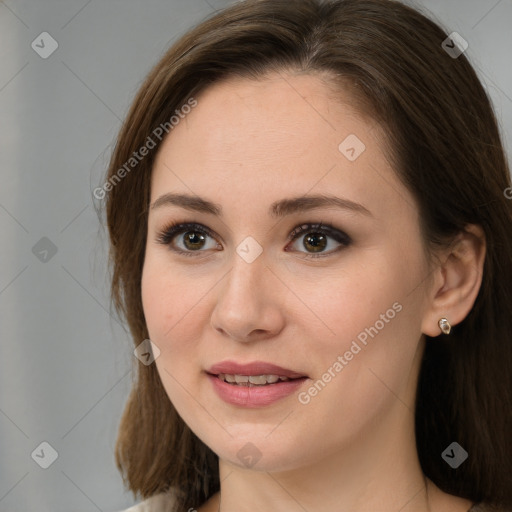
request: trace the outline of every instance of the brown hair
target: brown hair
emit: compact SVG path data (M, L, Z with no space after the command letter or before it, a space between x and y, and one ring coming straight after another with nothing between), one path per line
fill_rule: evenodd
M418 202L425 244L432 249L450 240L469 223L481 225L486 235L487 248L482 285L472 311L449 335L427 340L417 393L416 418L417 449L424 474L444 491L474 501L485 501L512 506L512 342L512 205L503 192L512 185L492 104L464 54L454 59L440 46L448 34L437 24L413 9L393 0L262 0L237 3L203 22L175 43L154 67L137 94L118 137L107 174L108 186L105 204L110 240L111 292L116 311L127 320L135 346L148 337L141 299L141 277L145 252L151 171L158 147L148 153L131 172L113 184L114 175L146 141L155 128L169 121L174 112L214 82L231 75L259 79L271 71L329 74L340 88L348 88L357 105L385 128L396 173ZM154 364L148 366L135 362L139 369L120 424L116 448L116 462L131 492L144 498L173 488L179 498L176 509L199 506L219 489L218 457L195 436L179 416L165 392ZM443 461L440 454L454 440L469 452L469 458L455 470Z

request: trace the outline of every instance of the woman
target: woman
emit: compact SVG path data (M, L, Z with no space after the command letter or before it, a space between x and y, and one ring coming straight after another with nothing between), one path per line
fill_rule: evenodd
M491 103L463 52L465 44L410 7L388 0L263 0L237 3L196 27L173 46L150 73L136 97L119 136L103 188L111 244L112 300L131 328L139 370L120 425L115 455L126 486L146 500L129 511L329 511L473 512L510 510L512 503L511 389L512 263L510 176Z

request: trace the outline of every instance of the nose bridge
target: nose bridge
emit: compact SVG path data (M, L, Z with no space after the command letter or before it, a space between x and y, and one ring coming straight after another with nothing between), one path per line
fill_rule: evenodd
M251 235L246 236L236 245L230 259L231 269L227 277L227 283L224 287L224 293L235 296L239 294L252 296L251 289L258 287L258 281L262 279L268 272L266 268L267 252L264 253L263 246Z
M233 254L232 266L217 294L216 301L212 314L212 324L215 329L239 340L246 340L253 330L262 333L274 333L279 329L281 313L276 309L278 305L274 294L269 294L269 289L272 285L272 276L267 268L264 255L260 254L253 260L244 258L244 252L241 256L238 252Z
M244 257L239 255L237 250L232 259L232 265L221 292L221 297L218 297L230 305L234 305L238 308L248 307L255 308L264 295L264 282L268 282L268 271L265 267L265 260L262 254L252 261L245 260Z

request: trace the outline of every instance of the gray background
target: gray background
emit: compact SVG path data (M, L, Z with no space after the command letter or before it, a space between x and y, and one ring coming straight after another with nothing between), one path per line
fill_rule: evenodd
M116 134L132 98L146 74L175 39L215 10L232 3L224 0L44 0L8 0L0 3L0 177L0 262L0 511L80 512L91 511L114 512L134 504L130 493L125 491L113 457L116 432L131 381L132 343L124 329L109 314L108 284L106 278L107 235L100 226L92 203L92 190L100 184ZM469 42L468 55L493 98L510 156L512 129L512 73L510 58L512 47L512 0L433 0L414 3L430 10L450 31L457 31ZM44 60L30 45L45 30L58 42L58 49ZM49 469L42 469L35 461L49 460L50 450L39 445L46 440L59 454Z

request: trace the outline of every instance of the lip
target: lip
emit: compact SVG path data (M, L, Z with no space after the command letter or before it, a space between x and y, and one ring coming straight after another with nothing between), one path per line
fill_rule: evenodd
M243 364L229 361L214 364L206 373L217 395L224 401L233 405L251 408L265 407L288 396L298 390L308 378L306 375L269 363L259 361ZM240 386L228 383L218 378L219 373L251 376L269 374L288 377L295 380L282 381L262 386Z
M249 376L264 375L273 375L284 376L293 379L308 377L304 374L300 373L278 366L274 364L260 361L256 361L244 364L238 363L234 361L225 361L212 365L206 372L212 375L217 375L221 373L233 375L245 375Z
M279 381L273 384L269 384L262 386L249 387L230 384L221 380L215 375L207 374L207 378L211 381L213 387L218 396L224 401L232 405L253 408L265 407L296 392L308 378L306 377L285 381Z

